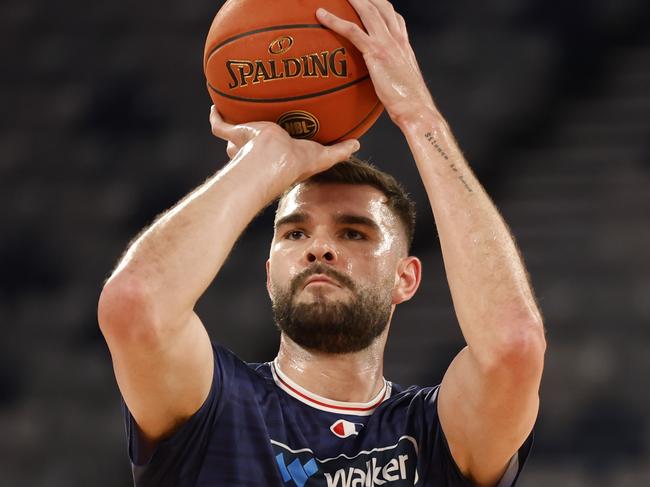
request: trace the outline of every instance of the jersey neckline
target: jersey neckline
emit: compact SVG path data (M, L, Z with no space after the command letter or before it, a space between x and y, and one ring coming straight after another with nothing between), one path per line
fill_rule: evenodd
M390 397L392 388L392 384L384 378L383 381L384 385L378 394L369 401L364 403L336 401L313 393L302 387L290 379L286 374L282 372L276 359L270 365L273 378L277 386L292 397L307 405L320 410L328 412L348 415L363 416L371 415L381 403Z

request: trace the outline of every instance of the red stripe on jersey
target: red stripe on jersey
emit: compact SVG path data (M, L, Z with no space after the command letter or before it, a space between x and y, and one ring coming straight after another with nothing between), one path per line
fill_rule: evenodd
M285 381L282 377L278 375L278 380L282 381L282 384L296 394L309 401L316 404L321 406L339 410L344 411L356 411L360 412L367 411L374 409L382 403L384 399L385 393L381 395L380 399L373 404L367 407L361 408L347 407L325 403L317 400L297 390Z

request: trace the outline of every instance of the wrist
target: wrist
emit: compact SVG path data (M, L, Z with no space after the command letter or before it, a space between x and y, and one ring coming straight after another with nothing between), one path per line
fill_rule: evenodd
M298 164L294 163L292 155L286 146L282 146L275 137L262 135L246 144L230 162L237 167L237 171L242 182L253 190L254 198L264 207L271 203L276 199L298 179Z
M448 124L440 112L434 107L420 105L416 106L411 106L390 115L392 120L407 137L411 133L416 133L423 130L429 131L433 129L442 130L449 130Z

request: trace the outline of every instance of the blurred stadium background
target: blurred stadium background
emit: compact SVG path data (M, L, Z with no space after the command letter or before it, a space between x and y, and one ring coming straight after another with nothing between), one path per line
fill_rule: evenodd
M131 486L118 394L107 351L96 323L96 305L101 286L129 240L146 224L225 163L225 145L211 137L208 122L209 105L201 65L204 36L221 2L124 2L2 0L0 4L0 108L0 306L0 485L14 487ZM524 487L650 486L650 168L650 7L647 0L586 1L510 0L407 0L394 2L406 18L425 77L473 167L503 213L520 244L546 317L549 344L535 448L520 485ZM385 116L362 140L361 154L404 181L420 206L414 253L424 259L425 279L417 298L397 311L387 356L386 377L400 383L436 384L462 342L454 316L426 196L403 138ZM273 358L278 341L264 287L264 264L272 231L270 209L252 224L197 309L214 337L251 362Z

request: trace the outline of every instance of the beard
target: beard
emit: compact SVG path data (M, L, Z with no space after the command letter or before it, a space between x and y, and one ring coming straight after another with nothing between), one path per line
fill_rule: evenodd
M391 312L391 289L388 285L369 288L360 288L347 276L325 265L318 263L306 269L293 279L288 289L281 289L272 282L273 300L273 310L276 326L297 344L308 350L332 354L340 354L356 352L369 347L388 325ZM335 280L343 288L350 289L353 298L343 302L328 298L326 294L318 293L314 295L313 301L306 303L295 303L298 292L302 290L307 279L314 274L322 274Z

